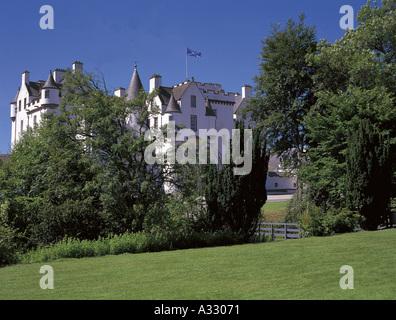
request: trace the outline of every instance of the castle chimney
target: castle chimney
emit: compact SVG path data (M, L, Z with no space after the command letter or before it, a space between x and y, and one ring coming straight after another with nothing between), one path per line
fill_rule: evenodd
M125 93L126 89L121 87L117 89L116 89L114 93L115 96L120 97L124 95L125 95Z
M160 86L162 85L162 77L160 75L154 74L150 79L150 87L149 91L150 93Z
M65 70L61 69L55 69L53 73L54 80L57 84L58 83L62 81L64 76L66 72Z
M24 71L22 74L22 87L24 83L29 84L30 80L30 72L28 71Z
M72 66L73 66L73 72L77 71L75 70L81 70L79 71L83 72L83 63L79 61L75 61Z
M252 86L246 84L242 86L242 99L251 98L252 96Z

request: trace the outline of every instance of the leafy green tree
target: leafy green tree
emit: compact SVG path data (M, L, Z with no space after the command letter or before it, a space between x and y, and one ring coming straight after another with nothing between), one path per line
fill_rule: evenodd
M99 235L104 226L97 194L89 187L94 175L91 169L91 163L87 157L82 143L77 143L71 140L54 115L47 114L41 125L33 130L28 130L13 150L9 160L3 167L0 174L0 203L7 203L5 211L9 225L18 232L18 246L27 248L40 244L45 244L59 240L66 236L93 239ZM71 199L75 201L84 201L90 210L89 214L83 210L83 206L79 206L79 217L86 223L73 224L78 215L65 209L65 204ZM71 225L67 229L66 225Z
M300 14L299 21L289 20L282 30L280 24L273 25L269 36L262 41L261 61L259 71L259 75L254 78L256 84L255 89L256 93L246 111L250 114L252 120L267 133L268 145L273 153L279 154L292 152L293 156L289 159L294 160L291 164L299 165L304 150L309 144L305 126L304 117L315 103L312 77L315 73L315 68L309 65L306 60L306 54L315 53L317 44L315 27L306 26L304 22L305 16Z
M147 128L149 114L148 107L156 93L148 94L142 91L138 97L131 101L124 97L109 96L105 84L89 75L87 76L77 72L67 74L65 88L67 92L63 97L61 106L63 126L71 129L70 136L73 141L81 141L91 162L91 167L95 172L91 187L98 192L103 214L109 229L114 233L123 233L129 230L135 232L142 231L145 214L158 202L164 199L163 184L171 175L166 175L161 164L147 165L143 154L149 142L145 141L143 133Z
M299 172L300 179L305 182L310 200L326 207L341 207L346 205L346 186L349 182L346 176L347 160L346 156L348 132L353 132L357 131L362 120L368 119L381 135L390 135L390 152L394 157L396 150L396 133L394 124L396 119L395 95L396 91L396 64L395 41L396 1L382 1L382 6L372 5L370 0L359 12L357 18L360 23L356 30L347 30L343 38L332 43L322 41L318 46L318 52L307 55L307 61L316 71L312 78L314 82L314 90L317 101L308 114L304 118L310 142L305 164ZM395 176L395 163L390 175ZM396 190L393 186L393 195Z
M141 134L148 119L147 102L151 98L144 92L134 101L109 95L104 84L92 75L70 71L66 73L61 109L58 114L47 114L40 125L33 129L29 129L13 150L9 161L2 165L0 172L0 204L8 202L6 213L8 225L26 240L26 247L59 241L65 236L83 239L92 239L112 233L123 233L127 231L142 231L145 214L165 197L162 186L167 176L163 174L161 166L148 166L144 159L144 151L148 143ZM131 121L137 122L137 127L131 125Z
M300 179L306 184L311 201L315 201L317 205L325 206L326 208L337 207L342 207L346 205L345 191L346 185L346 156L348 132L357 131L362 119L368 119L373 123L376 129L386 134L391 134L393 124L396 120L396 111L391 98L384 87L368 90L357 88L352 88L344 92L333 93L327 92L318 93L318 104L310 112L306 119L312 146L307 151L307 165L302 166L299 172Z
M378 225L387 219L387 210L390 203L390 189L392 176L390 155L389 148L389 136L384 137L377 132L370 120L364 119L360 123L357 131L351 132L348 138L347 156L346 193L347 204L350 209L358 211L365 219L362 225L364 229L371 230L377 229Z

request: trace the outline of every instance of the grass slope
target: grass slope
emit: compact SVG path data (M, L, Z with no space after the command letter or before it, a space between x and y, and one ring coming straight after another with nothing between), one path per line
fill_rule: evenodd
M286 214L286 209L289 202L290 201L281 201L277 202L269 202L265 203L261 210L262 214L262 222L273 223L277 223L284 222L284 221Z
M0 299L154 299L305 299L396 299L396 275L395 271L396 253L396 229L382 231L337 235L332 237L300 239L266 243L154 253L136 254L79 259L67 259L46 263L54 268L54 290L42 290L39 285L40 278L44 275L38 272L43 264L29 264L5 267L0 269ZM351 265L354 270L354 290L342 290L338 284L342 276L339 272L342 265Z

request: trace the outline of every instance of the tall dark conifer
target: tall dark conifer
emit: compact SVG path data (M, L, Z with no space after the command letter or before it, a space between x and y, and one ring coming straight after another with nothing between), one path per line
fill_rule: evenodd
M358 131L349 134L348 142L347 155L346 193L348 206L352 210L356 210L365 217L365 221L362 226L365 230L375 230L378 226L386 217L387 208L390 202L390 196L392 171L391 166L389 137L378 133L372 123L367 118L361 121Z
M210 165L207 170L206 180L205 197L208 207L208 214L214 230L228 228L241 235L244 240L248 240L252 235L256 229L257 224L259 220L261 207L265 204L267 198L266 187L265 189L268 167L268 162L269 158L266 152L266 144L264 141L262 133L257 129L253 129L252 156L252 169L250 173L246 175L235 175L233 170L236 166L234 163L220 167L214 165ZM241 153L247 152L246 146L244 146L244 135L240 134L240 139ZM244 125L243 121L236 121L236 127L242 133L244 132Z

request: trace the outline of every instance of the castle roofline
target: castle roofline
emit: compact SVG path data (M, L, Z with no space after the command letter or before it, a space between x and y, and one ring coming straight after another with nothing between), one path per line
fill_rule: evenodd
M129 100L134 100L139 94L143 86L141 81L137 70L137 66L135 64L135 68L130 82L126 92L128 101Z
M43 87L41 88L46 89L54 88L52 89L58 89L58 86L56 84L52 75L52 70L51 70L49 75Z
M17 100L19 95L20 89L20 87L19 87L17 92L14 98L11 103L12 104L17 104Z
M169 100L169 102L166 109L164 113L181 113L180 107L175 99L174 95L172 93L171 96Z

